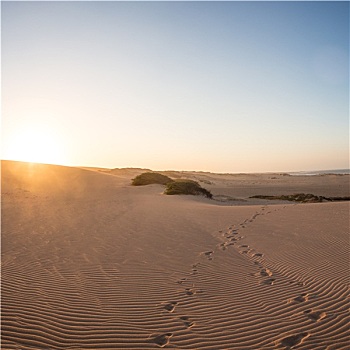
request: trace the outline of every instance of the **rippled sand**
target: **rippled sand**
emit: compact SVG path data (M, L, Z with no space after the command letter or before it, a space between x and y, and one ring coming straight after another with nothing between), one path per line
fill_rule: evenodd
M2 349L150 349L162 347L170 349L235 349L239 350L292 349L328 350L349 349L349 202L309 204L282 203L248 200L251 194L286 194L305 190L318 195L348 195L348 177L332 176L291 178L279 175L220 176L213 174L191 174L218 196L228 195L242 200L220 202L189 196L164 196L162 186L131 187L130 182L134 172L104 172L85 169L2 161Z

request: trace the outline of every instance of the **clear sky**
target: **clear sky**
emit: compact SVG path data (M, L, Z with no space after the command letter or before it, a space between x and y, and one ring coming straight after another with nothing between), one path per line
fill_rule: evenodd
M349 168L349 2L2 2L2 159L29 160L67 165L108 167L144 167L156 170L198 170L220 172L290 171Z

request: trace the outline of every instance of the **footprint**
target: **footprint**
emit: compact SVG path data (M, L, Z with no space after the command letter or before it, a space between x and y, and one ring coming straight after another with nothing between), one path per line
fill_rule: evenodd
M177 306L177 302L171 302L169 303L168 303L164 305L164 309L165 309L170 312L173 312L175 309L176 304Z
M191 296L198 293L203 293L203 290L199 289L195 289L194 287L190 288L186 288L185 290L185 294L189 296Z
M317 322L323 319L327 316L325 312L321 311L306 310L304 313L308 316L307 317L316 322Z
M179 280L178 279L177 283L180 284L184 283L187 279L188 278L183 278Z
M268 277L272 276L272 272L268 269L267 268L263 268L260 273L261 276L268 276Z
M243 250L245 251L241 251L238 253L243 254L247 254L251 251L249 250Z
M208 252L204 252L204 255L209 259L207 260L212 260L213 259L212 256L214 252L212 251L206 251Z
M152 339L159 347L163 347L167 345L169 343L170 339L173 335L172 333L166 333L164 334L160 334L156 336Z
M263 284L269 285L273 285L276 279L275 278L271 278L269 279L268 279L264 281L263 280Z
M263 257L263 253L256 253L252 256L255 257Z
M294 284L300 286L304 286L307 284L304 282L297 282L292 280L288 282L291 284Z
M239 247L245 248L249 248L249 245L244 244L246 245L242 245Z
M304 340L310 336L310 333L308 332L303 332L296 335L290 336L285 338L281 340L281 344L287 348L288 349L294 348L293 347L301 344Z
M192 328L190 327L194 326L195 323L192 320L191 322L188 316L181 316L180 318L183 322L184 320L184 326L185 324L186 328Z
M303 302L308 301L309 297L309 294L307 293L302 293L301 295L291 300L294 301L299 302Z
M197 292L192 288L186 288L185 291L186 295L187 295L191 296L195 294Z
M220 243L218 247L222 250L226 250L227 248L226 247L226 243L221 243L221 245Z

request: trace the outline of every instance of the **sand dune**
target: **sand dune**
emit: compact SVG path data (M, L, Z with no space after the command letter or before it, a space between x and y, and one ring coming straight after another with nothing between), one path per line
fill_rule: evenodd
M113 174L85 169L2 161L2 349L152 349L161 347L171 349L235 349L239 350L296 349L328 350L349 349L350 335L349 326L349 202L309 204L252 204L228 206L207 199L188 196L164 196L162 186L130 187L131 171ZM264 181L277 181L281 192L302 189L318 189L317 195L349 195L345 177L321 177L309 188L302 176L298 181L282 176L272 180L261 175L255 177L259 188L273 191L273 184L264 187ZM241 186L234 187L232 178L211 174L209 186L213 192L247 198L253 191L250 178L240 178ZM322 181L326 184L322 193Z

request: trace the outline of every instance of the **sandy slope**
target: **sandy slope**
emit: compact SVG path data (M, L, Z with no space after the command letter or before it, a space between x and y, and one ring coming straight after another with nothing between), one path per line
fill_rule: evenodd
M96 171L56 166L34 165L5 161L2 167L2 349L149 349L162 347L172 349L327 349L349 349L349 302L348 297L349 273L349 203L226 206L192 197L162 195L162 186L131 187L129 174L110 175ZM215 178L213 182L224 187L223 179ZM335 182L334 193L344 184ZM332 193L332 184L326 190Z

